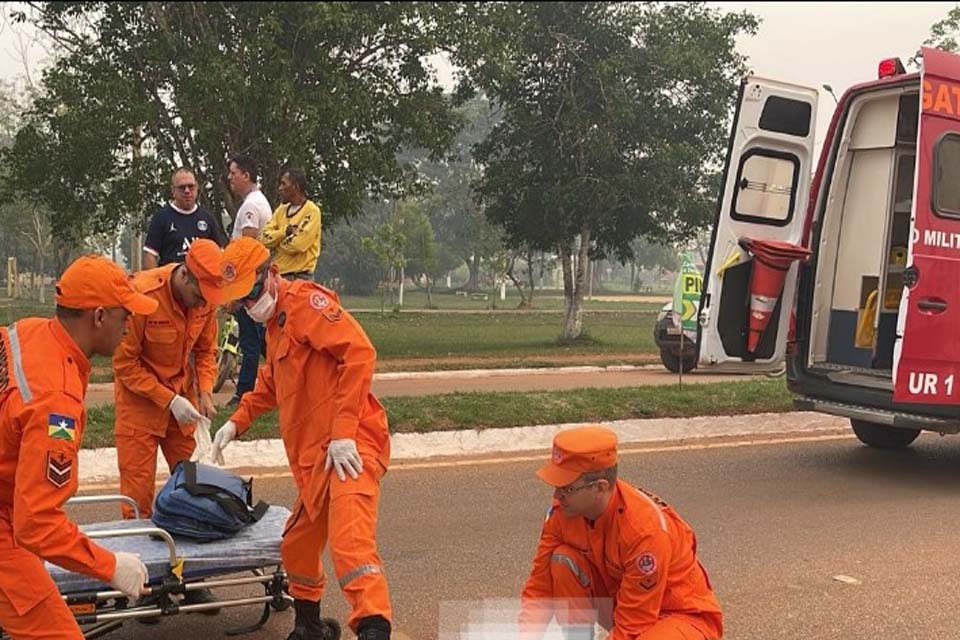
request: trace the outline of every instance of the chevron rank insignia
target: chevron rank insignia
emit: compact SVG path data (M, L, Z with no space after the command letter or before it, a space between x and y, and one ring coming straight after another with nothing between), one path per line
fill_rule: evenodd
M73 459L62 452L47 451L47 470L46 475L48 481L58 488L62 488L68 484L72 476L73 464Z
M75 420L70 417L54 413L50 413L48 419L48 436L55 439L63 439L71 442L75 440Z

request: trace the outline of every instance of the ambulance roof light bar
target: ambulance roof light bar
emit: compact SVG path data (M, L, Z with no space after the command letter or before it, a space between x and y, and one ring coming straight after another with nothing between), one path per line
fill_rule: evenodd
M878 69L878 78L880 79L905 74L906 72L902 62L899 58L890 58L880 61Z

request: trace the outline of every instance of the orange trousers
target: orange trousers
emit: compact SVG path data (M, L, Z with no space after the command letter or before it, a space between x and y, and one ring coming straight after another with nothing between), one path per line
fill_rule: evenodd
M152 514L156 483L157 452L160 448L170 470L178 463L191 457L196 445L193 435L184 435L175 419L171 416L165 436L158 436L133 427L116 427L116 441L121 493L135 500L140 510L141 518L149 518ZM134 519L134 512L128 505L122 505L123 519Z
M558 623L563 626L574 625L590 626L596 621L605 629L612 630L615 604L608 593L602 575L584 555L572 547L561 545L554 552L550 566L553 591L553 607ZM642 640L718 640L706 635L691 616L679 615L666 615L641 635Z
M0 514L0 627L14 640L83 640L83 634L74 616L68 608L40 558L15 544L8 511L3 510Z
M321 554L328 542L333 563L340 587L351 608L347 624L355 632L359 621L365 617L379 615L390 621L392 617L388 588L376 542L376 531L380 482L384 469L375 458L363 456L364 471L356 481L348 477L342 483L333 469L325 477L326 487L322 492L322 506L315 520L311 520L302 502L303 487L285 529L281 546L281 557L288 576L290 595L297 599L317 602L322 598L326 584Z

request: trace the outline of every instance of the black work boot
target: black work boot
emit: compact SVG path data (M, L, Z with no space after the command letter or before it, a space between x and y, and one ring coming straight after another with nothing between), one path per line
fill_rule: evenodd
M357 629L357 640L390 640L391 634L391 623L383 617L379 615L364 617L359 621Z
M320 619L320 603L297 599L294 601L295 613L295 627L286 640L339 640L341 633L340 625L333 619Z

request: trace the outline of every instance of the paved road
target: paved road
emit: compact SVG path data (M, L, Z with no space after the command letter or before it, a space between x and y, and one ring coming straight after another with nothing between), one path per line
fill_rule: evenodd
M558 390L594 387L623 387L657 385L676 385L679 377L659 367L652 367L627 371L603 371L584 373L571 373L546 369L532 373L505 375L500 372L491 375L475 377L465 377L454 370L441 377L433 377L402 379L373 379L372 391L379 397L404 396L417 396L471 391L490 392ZM86 405L90 407L114 403L112 382L91 385L86 397ZM726 375L692 372L684 376L684 384L692 384L740 380L746 379L741 375ZM226 403L232 395L233 387L229 382L222 392L214 396L217 402Z
M896 453L869 450L847 435L811 440L664 446L627 454L621 460L622 475L657 492L674 506L697 530L702 558L726 612L727 638L743 640L842 638L849 640L957 638L956 594L960 588L960 556L957 552L957 497L960 492L960 439L923 435L912 450ZM440 627L462 623L488 599L505 609L504 599L515 598L525 577L549 494L533 475L541 456L523 459L396 466L384 480L380 530L381 546L391 585L399 639L438 639ZM241 619L236 612L212 620L195 615L166 621L152 629L134 624L116 634L118 638L172 639L210 637ZM289 478L260 478L254 485L261 498L288 505L293 498ZM278 614L265 631L249 638L283 638L290 629L292 615ZM323 603L325 612L343 618L346 606L335 585ZM835 580L838 575L855 578L857 585Z

